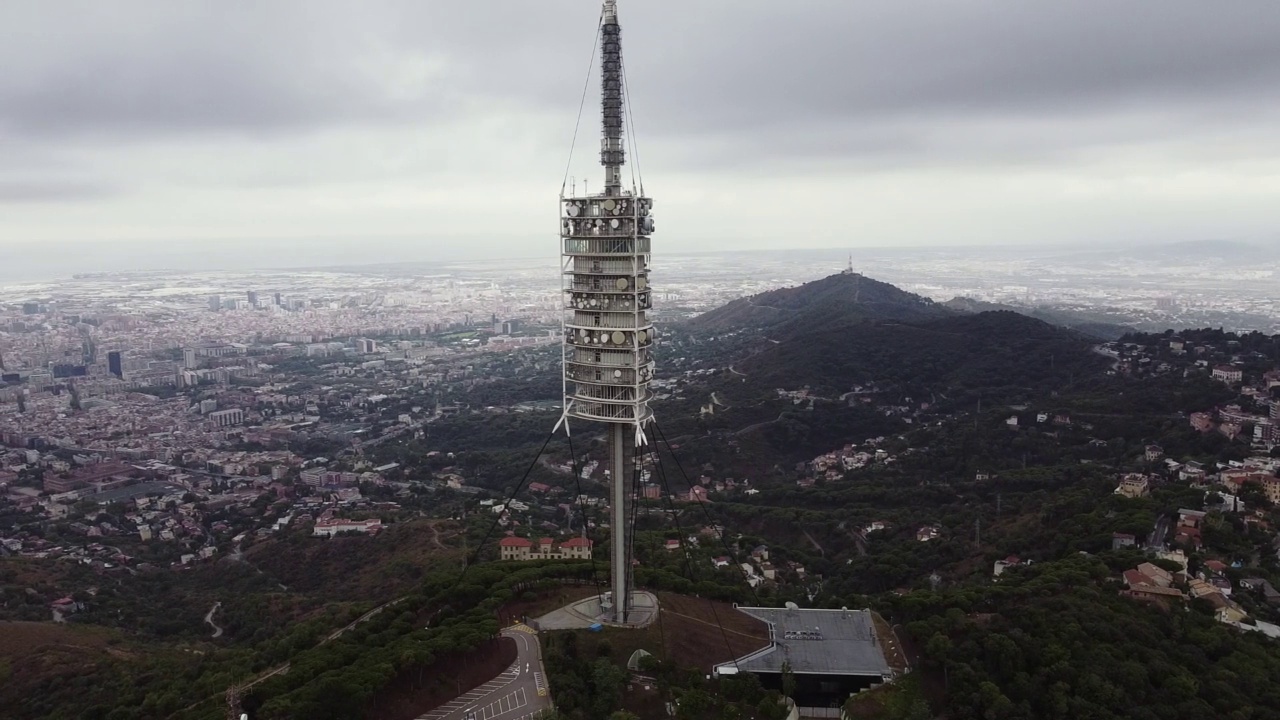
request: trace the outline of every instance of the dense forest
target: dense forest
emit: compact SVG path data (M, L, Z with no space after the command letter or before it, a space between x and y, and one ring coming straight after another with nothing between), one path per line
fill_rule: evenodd
M885 599L915 641L924 649L925 671L942 674L948 716L959 719L1108 718L1150 719L1206 717L1258 720L1280 718L1280 657L1274 642L1256 633L1232 633L1196 604L1162 610L1121 597L1114 577L1132 558L1107 553L1097 556L1079 555L1017 571L995 585L975 586L938 594L919 592Z

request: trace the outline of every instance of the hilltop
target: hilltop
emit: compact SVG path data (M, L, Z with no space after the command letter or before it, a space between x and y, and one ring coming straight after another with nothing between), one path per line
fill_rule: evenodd
M839 274L794 287L778 289L739 299L690 320L686 326L693 332L729 332L751 328L768 329L772 339L823 328L834 328L872 320L921 320L951 315L951 311L921 296L904 291L892 285L857 274Z
M689 372L672 385L672 398L660 400L654 408L691 461L757 478L780 477L783 469L855 440L900 434L913 425L943 421L957 413L971 413L978 407L1032 403L1104 373L1110 361L1093 351L1096 338L1011 311L959 313L887 284L856 275L840 275L738 301L691 321L670 337L668 353Z

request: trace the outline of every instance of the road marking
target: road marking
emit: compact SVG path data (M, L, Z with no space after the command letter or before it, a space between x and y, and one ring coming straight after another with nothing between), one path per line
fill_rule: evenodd
M527 695L522 687L515 691L503 696L481 708L477 712L477 720L486 720L520 709L528 704Z
M543 697L547 696L548 692L541 672L534 672L534 677L535 685L537 689L537 693L539 697Z
M537 631L531 627L524 623L516 623L508 629L532 635L537 635Z

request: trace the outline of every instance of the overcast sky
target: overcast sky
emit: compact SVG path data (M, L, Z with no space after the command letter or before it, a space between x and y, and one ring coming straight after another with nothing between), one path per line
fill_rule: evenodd
M657 199L655 252L745 248L1147 242L1214 238L1269 241L1280 235L1280 7L1273 0L1124 2L905 2L734 0L620 0L623 43L645 190ZM0 3L0 245L45 252L86 242L147 241L170 251L187 243L249 243L265 252L314 240L380 248L371 262L500 251L512 257L555 254L558 202L600 6L591 0L479 0L175 2L46 1ZM571 173L599 190L597 82L593 76Z

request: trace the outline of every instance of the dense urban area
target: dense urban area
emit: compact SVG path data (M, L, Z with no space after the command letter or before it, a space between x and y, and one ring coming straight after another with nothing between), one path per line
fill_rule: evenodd
M541 695L567 718L622 717L785 717L780 698L808 693L784 668L780 686L750 674L706 676L769 642L741 607L869 608L891 680L836 703L851 717L1027 717L1276 717L1280 596L1280 339L1246 323L1275 309L1251 304L1227 327L1159 326L1196 302L1133 292L1090 306L1022 305L988 286L931 298L910 294L829 260L769 266L766 274L711 277L686 257L664 282L653 446L636 467L635 581L662 601L660 628L544 634L537 683L493 700L498 715ZM97 276L0 290L0 363L0 674L17 717L220 717L232 699L257 717L425 717L519 663L504 637L605 581L609 494L599 435L547 436L560 414L560 293L539 269L360 270L289 273ZM945 283L920 277L909 288Z

